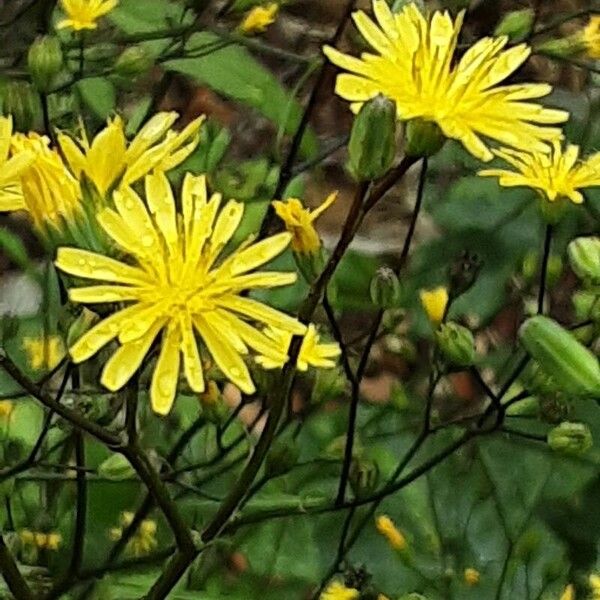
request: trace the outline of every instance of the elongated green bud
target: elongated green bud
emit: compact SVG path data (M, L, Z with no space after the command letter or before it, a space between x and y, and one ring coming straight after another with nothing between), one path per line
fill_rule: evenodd
M51 90L54 81L61 69L63 62L63 52L59 40L54 36L43 36L37 38L29 48L27 60L28 68L32 81L37 90L41 92L47 92Z
M32 87L28 83L21 81L11 81L6 85L3 100L3 111L5 114L12 115L14 127L16 131L26 132L34 128L36 123L39 119L41 112L38 95L33 91Z
M121 481L129 478L135 475L135 471L127 459L121 454L113 454L102 462L98 468L98 474L103 477L113 481Z
M396 151L396 108L393 102L381 95L364 104L354 121L348 148L349 156L349 169L353 177L358 181L372 181L384 175L391 167Z
M436 333L436 341L441 351L451 364L462 367L474 364L476 354L474 338L472 332L465 327L453 322L450 322L446 324L442 324Z
M507 13L497 26L494 32L494 36L507 36L511 42L520 42L526 39L531 32L535 17L535 11L529 7L528 9L518 10Z
M577 341L575 337L550 318L539 315L529 319L520 327L519 334L522 344L544 373L548 374L560 389L566 393L578 396L588 396L600 399L600 366L598 360L591 351Z
M381 267L377 271L370 284L370 294L373 304L380 309L389 309L397 306L400 299L400 282L397 276L391 268L387 267Z
M117 59L114 69L116 74L122 77L135 78L145 73L150 70L153 64L153 58L143 46L130 46L121 53Z
M570 261L571 267L578 277L593 284L600 284L600 237L579 237L568 244L568 254Z
M588 451L593 445L593 441L592 434L589 427L585 423L563 422L548 433L547 440L549 446L555 451L571 455L581 455Z
M444 145L446 139L439 127L435 122L417 118L408 121L406 128L406 155L417 157L430 157L437 153Z

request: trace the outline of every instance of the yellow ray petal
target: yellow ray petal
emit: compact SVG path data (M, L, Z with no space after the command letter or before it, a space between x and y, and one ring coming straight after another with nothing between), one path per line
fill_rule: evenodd
M179 333L174 329L168 329L163 338L161 349L153 374L151 382L150 393L151 404L154 411L161 415L167 415L170 411L176 395L180 366Z

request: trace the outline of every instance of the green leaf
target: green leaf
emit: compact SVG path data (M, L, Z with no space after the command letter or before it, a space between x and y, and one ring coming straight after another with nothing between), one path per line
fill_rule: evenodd
M115 87L110 81L105 78L97 77L83 79L75 85L82 101L89 110L97 117L101 120L105 120L115 109L117 100Z
M293 134L299 125L302 110L298 102L292 99L276 78L243 48L232 44L215 34L208 32L203 32L192 35L186 48L188 52L198 51L205 52L204 56L171 60L164 63L165 68L184 74L228 97L256 109L284 130L288 134ZM317 142L313 132L307 131L302 142L301 151L304 156L313 156L317 150Z

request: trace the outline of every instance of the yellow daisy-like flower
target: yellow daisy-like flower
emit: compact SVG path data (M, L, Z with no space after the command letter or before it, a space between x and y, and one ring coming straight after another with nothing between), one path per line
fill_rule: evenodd
M10 210L25 209L29 214L36 229L43 234L48 231L63 232L82 211L80 189L77 181L67 169L60 155L49 146L50 142L47 137L32 133L26 135L17 133L12 136L11 145L12 160L23 161L27 165L21 172L22 201L13 205L0 205L0 210Z
M495 154L513 167L515 171L500 169L488 169L480 171L478 175L497 177L500 185L506 187L520 186L533 188L542 194L545 199L552 202L562 198L567 198L576 204L582 203L584 199L583 194L578 190L588 187L600 186L600 151L584 160L579 160L579 146L568 144L564 150L559 142L555 142L551 154L528 153L505 149L495 151Z
M296 273L252 272L282 252L290 242L290 233L282 233L253 244L244 245L223 258L223 250L235 233L243 217L244 205L231 200L220 211L221 197L218 193L207 199L206 178L187 174L183 184L180 215L176 209L176 202L166 176L159 172L145 177L146 204L130 187L114 193L115 210L106 207L98 216L98 221L108 235L131 259L130 264L75 248L59 248L56 261L57 268L71 275L104 283L69 290L70 301L82 303L129 303L126 307L105 319L83 335L69 350L75 363L85 361L112 340L117 339L121 345L107 362L103 370L101 381L111 392L120 389L140 366L155 339L162 331L161 346L150 386L152 408L159 414L168 414L174 401L182 357L183 371L192 390L202 392L206 388L195 332L200 336L219 369L245 393L254 393L255 387L243 358L249 348L276 359L280 358L280 351L271 340L247 321L254 321L297 334L303 334L306 328L292 317L243 295L242 291L288 285L296 280Z
M20 176L27 168L33 160L33 154L30 152L23 152L14 157L9 158L12 132L12 118L10 117L0 117L0 211L5 211L20 210L25 208L20 180Z
M320 368L334 368L336 363L333 359L340 355L341 351L337 343L320 343L320 337L314 325L310 323L304 335L296 365L298 370L307 371L309 366ZM288 352L292 337L291 332L272 327L265 330L265 334L275 345L279 350L279 356L257 356L256 361L265 369L282 368L288 359Z
M391 547L396 550L401 551L405 550L407 546L406 538L395 525L391 518L386 515L382 515L376 518L376 528L379 533L386 538Z
M61 0L61 5L66 14L67 18L60 21L57 25L57 29L66 28L71 28L77 31L97 28L97 20L115 8L118 4L118 0Z
M314 225L315 220L333 204L337 197L337 191L328 196L324 202L317 208L312 211L304 207L301 201L295 198L291 198L284 201L277 200L272 202L274 208L276 213L283 221L287 230L292 234L292 239L291 246L294 252L302 254L308 254L318 251L321 246L320 239Z
M330 47L325 47L324 52L333 63L349 72L337 76L336 93L351 102L351 109L357 113L363 103L382 93L396 103L398 118L402 120L421 119L436 123L446 137L459 140L471 154L484 161L494 158L482 136L512 147L540 152L547 151L546 142L562 138L561 129L546 126L568 120L568 112L545 108L528 100L548 95L552 87L546 84L529 84L497 85L513 74L527 59L531 51L524 43L504 51L508 37L480 39L455 64L454 55L465 12L461 12L454 23L448 12L435 11L427 20L413 3L394 15L385 0L373 0L373 9L378 25L361 10L353 14L354 21L361 34L377 53L363 53L360 59L342 53Z
M349 588L337 580L330 583L326 589L322 593L319 600L358 600L360 596L360 592L354 588Z
M448 288L441 286L436 288L428 290L421 290L419 294L421 302L429 320L434 327L437 327L442 321L445 314L449 299Z
M582 33L582 39L588 56L593 59L600 59L600 15L593 15L584 29Z
M275 22L279 9L279 5L276 3L271 3L264 6L257 6L248 12L239 27L240 31L247 35L264 32L268 26Z
M32 369L37 370L51 370L62 360L66 352L62 338L59 336L54 335L52 336L34 338L28 337L24 338L22 343L27 355L29 363Z
M171 128L179 116L176 112L160 112L153 116L140 130L129 143L126 138L124 124L120 116L108 121L107 126L98 133L90 143L84 133L81 139L76 140L65 134L59 134L58 142L72 172L79 179L84 174L93 182L99 193L103 196L118 183L121 187L131 185L153 170L168 171L181 163L194 151L199 141L199 130L205 116L197 118L190 123L180 132L175 132Z

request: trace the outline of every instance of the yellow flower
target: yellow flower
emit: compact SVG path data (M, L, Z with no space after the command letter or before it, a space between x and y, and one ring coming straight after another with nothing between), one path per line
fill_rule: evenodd
M149 519L142 521L127 543L127 551L134 556L138 557L146 555L156 548L158 544L156 537L157 527L156 521ZM120 517L121 527L113 527L109 529L109 538L114 541L121 539L124 528L128 527L132 522L134 518L134 513L127 511L123 511Z
M35 370L51 370L61 361L65 354L65 350L62 337L54 335L53 336L33 338L27 337L23 339L23 347L26 352L30 366Z
M54 532L49 532L46 537L46 549L51 550L57 551L59 547L62 542L62 538L61 534Z
M340 349L337 343L319 343L320 337L314 325L310 324L307 329L302 342L297 362L297 369L306 372L309 366L320 368L333 368L336 363L331 359L340 355ZM265 334L274 344L279 351L278 355L259 356L255 359L263 368L268 369L281 368L288 361L288 351L292 338L292 333L278 328L271 327L265 330Z
M454 22L447 12L437 11L427 20L413 3L394 15L385 0L372 0L377 26L362 10L354 13L354 22L365 39L374 49L376 53L364 53L360 59L342 53L330 47L325 47L324 52L333 63L350 72L337 76L336 93L351 102L351 109L357 113L363 103L381 93L396 102L398 119L407 120L418 118L436 123L446 137L459 140L471 154L484 161L494 158L482 136L512 147L539 152L546 152L546 142L563 137L559 129L545 126L567 121L568 112L549 109L527 101L550 94L551 86L541 83L498 86L500 82L508 78L528 59L531 49L523 44L504 50L508 37L480 39L456 62L454 55L464 16L462 11Z
M12 160L24 161L28 164L21 172L22 203L12 206L0 205L0 210L12 210L24 208L29 214L37 231L43 234L50 232L64 232L81 213L82 208L78 183L69 172L58 153L49 147L49 139L33 132L28 135L14 133L11 144Z
M444 317L448 303L449 297L447 288L441 286L430 290L421 290L419 294L422 305L432 325L436 327L441 323Z
M268 26L275 22L279 8L278 3L270 3L264 6L257 6L255 7L247 13L239 28L242 33L247 34L251 34L264 32Z
M7 421L9 420L14 409L14 402L10 400L2 400L0 403L0 420Z
M575 588L573 584L568 584L565 588L562 595L561 596L560 600L575 600L576 598L575 592Z
M465 568L463 575L465 583L469 586L472 587L476 585L480 582L480 572L473 568Z
M11 142L12 128L12 118L10 117L0 117L0 211L4 211L21 210L25 208L20 181L20 176L31 163L34 155L30 152L23 152L9 159L9 154Z
M58 549L62 542L62 534L55 532L48 532L48 533L37 531L32 531L28 529L23 529L19 531L19 538L24 545L34 546L41 550L45 549L54 551Z
M33 544L35 539L34 534L31 530L27 529L21 529L19 532L19 537L22 543L28 545Z
M146 204L130 187L114 193L115 210L107 208L100 212L98 221L108 235L131 259L127 263L75 248L59 248L56 261L57 267L70 275L103 282L97 285L69 290L70 301L82 303L129 303L84 334L69 350L76 364L87 359L112 340L118 339L120 346L104 366L101 381L111 392L120 389L140 366L157 336L162 332L161 347L152 378L150 392L152 407L158 414L168 414L175 397L182 356L183 371L192 390L199 393L205 390L203 370L195 334L199 335L220 370L245 393L254 393L255 387L243 358L249 347L262 354L279 357L279 350L272 341L247 321L251 320L298 334L304 333L305 327L295 319L242 294L245 290L289 285L296 280L296 273L266 272L251 272L282 252L290 242L290 234L282 233L253 244L246 244L222 258L223 250L235 233L243 217L244 205L231 200L219 211L221 195L207 196L205 176L186 175L183 185L180 215L168 180L162 172L145 177Z
M532 188L540 192L544 198L551 202L563 198L569 198L573 203L580 204L585 199L579 189L589 187L600 186L600 151L584 160L578 160L579 154L579 146L568 144L564 150L559 142L555 142L551 154L527 153L506 149L495 151L495 154L514 167L515 171L500 169L488 169L480 171L478 175L497 177L500 185L506 187L522 186Z
M314 222L323 212L333 204L337 197L337 191L328 196L324 202L317 208L311 211L303 206L300 200L293 198L283 201L273 201L272 204L276 213L283 221L287 230L292 234L292 239L291 246L294 252L306 254L316 252L321 247L321 243L318 234L315 229Z
M200 117L191 122L180 133L170 129L179 116L176 112L160 112L153 116L140 130L129 143L126 139L123 120L119 117L107 121L107 126L98 133L90 144L84 132L81 139L76 140L65 134L59 134L58 142L72 172L79 180L83 173L93 182L99 193L103 196L116 185L125 186L131 185L153 170L168 171L181 163L193 152L199 141L199 129L205 117Z
M588 576L588 582L590 589L592 593L592 600L600 600L600 575L593 573Z
M319 600L359 600L360 594L358 590L354 588L349 588L340 582L338 581L332 581L322 593Z
M382 515L376 518L376 527L378 532L385 537L393 549L400 551L406 550L407 545L406 539L404 536L397 528L389 516L385 515Z
M57 25L57 29L66 28L71 28L77 31L88 29L96 29L97 25L96 21L101 17L113 10L118 5L118 0L61 0L61 5L66 14L67 18L60 21Z
M592 15L587 26L583 29L582 37L586 50L586 54L593 59L600 59L600 15Z

